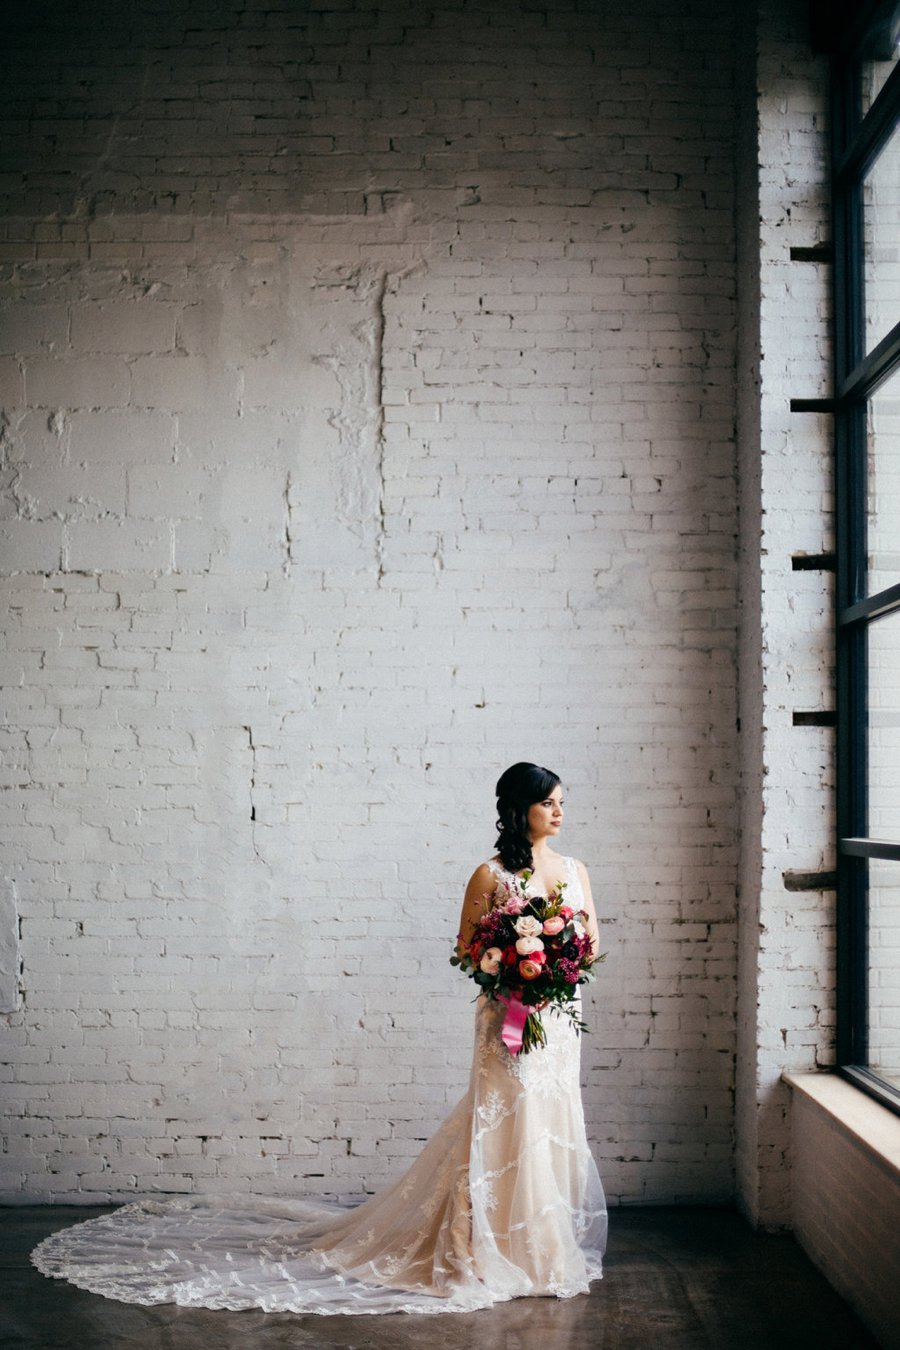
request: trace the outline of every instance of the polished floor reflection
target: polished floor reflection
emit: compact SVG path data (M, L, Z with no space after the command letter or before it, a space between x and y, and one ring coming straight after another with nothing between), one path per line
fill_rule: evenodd
M501 1350L876 1350L874 1342L789 1236L756 1235L734 1212L705 1209L656 1208L612 1210L606 1278L588 1296L561 1302L549 1299L520 1300L467 1315L328 1317L209 1312L171 1307L144 1308L109 1301L39 1275L27 1261L32 1246L53 1230L103 1212L66 1206L0 1210L0 1347L4 1350L173 1350L303 1350L414 1350L469 1350L475 1346Z

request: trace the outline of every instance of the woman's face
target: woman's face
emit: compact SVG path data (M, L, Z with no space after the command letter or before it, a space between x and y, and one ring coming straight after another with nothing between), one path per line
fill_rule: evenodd
M528 828L532 844L540 839L557 835L561 827L563 818L563 797L561 785L557 785L547 798L530 806L527 817Z

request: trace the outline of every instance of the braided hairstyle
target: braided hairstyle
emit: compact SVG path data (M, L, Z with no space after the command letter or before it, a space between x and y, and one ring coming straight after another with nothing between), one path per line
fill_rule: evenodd
M495 845L505 869L513 873L533 866L532 843L528 828L527 817L531 806L546 799L561 781L558 775L543 767L527 762L519 762L507 769L498 780L496 787L499 834Z

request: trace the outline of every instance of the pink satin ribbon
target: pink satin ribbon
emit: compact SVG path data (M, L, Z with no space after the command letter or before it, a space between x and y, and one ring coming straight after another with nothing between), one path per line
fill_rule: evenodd
M506 1012L501 1034L501 1038L511 1054L516 1055L521 1051L523 1040L523 1031L530 1011L523 1003L519 994L514 994L508 999L501 1000L506 1004Z

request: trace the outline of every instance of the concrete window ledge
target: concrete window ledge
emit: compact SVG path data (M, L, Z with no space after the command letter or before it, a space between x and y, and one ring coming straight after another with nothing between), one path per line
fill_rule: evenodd
M900 1117L837 1075L823 1072L788 1072L781 1076L796 1094L800 1094L818 1110L831 1118L836 1126L842 1129L900 1180Z
M792 1213L795 1236L832 1284L853 1307L886 1350L900 1350L900 1246L897 1242L897 1215L900 1210L900 1117L833 1073L786 1073L782 1077L792 1090L791 1128L792 1148Z

